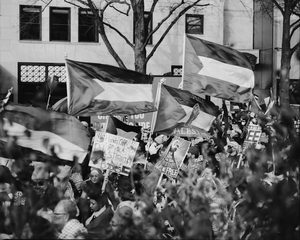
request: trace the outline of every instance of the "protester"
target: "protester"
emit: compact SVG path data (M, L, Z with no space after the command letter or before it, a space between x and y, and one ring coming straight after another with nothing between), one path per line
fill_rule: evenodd
M85 221L85 227L87 228L88 234L88 238L91 239L102 239L106 237L108 235L109 231L109 224L112 218L114 213L113 214L112 206L110 205L106 196L102 194L94 193L93 192L89 194L90 208L92 212L91 216Z
M93 191L93 193L102 194L102 190L105 186L103 194L107 197L114 209L116 207L117 203L114 194L114 190L109 180L104 186L104 178L103 174L101 170L93 167L90 171L90 175L89 178L83 181L81 186L82 192L81 197L83 198L87 198Z
M64 199L59 201L55 207L54 211L54 215L53 222L56 228L58 236L58 239L76 239L77 237L86 236L83 234L87 234L87 230L82 223L79 222L76 216L77 216L77 208L75 203L69 199Z
M153 133L151 138L142 139L138 136L139 147L135 153L130 172L108 172L89 166L88 157L84 164L88 167L87 175L82 173L81 168L77 163L66 165L40 161L30 161L22 159L14 160L11 167L0 167L0 238L29 238L64 239L68 238L103 239L207 239L211 240L242 239L252 239L260 233L263 239L279 239L266 230L269 225L274 227L280 236L294 236L299 230L299 225L296 220L298 216L295 210L299 208L297 192L299 175L299 167L296 158L297 140L293 134L293 127L285 115L278 118L262 118L244 111L226 120L227 129L223 123L225 119L217 119L207 137L197 136L180 138ZM248 135L248 124L258 124L262 128L257 128L260 135L259 141L251 146L244 145ZM166 159L170 162L163 167L171 167L178 170L178 175L171 176L157 168L157 164ZM182 147L179 143L182 139L191 144L184 151L183 159L177 160ZM282 207L291 219L277 212L274 202ZM284 233L283 221L289 223L288 229L292 234ZM262 220L265 215L272 219L268 224ZM235 231L237 235L230 235Z

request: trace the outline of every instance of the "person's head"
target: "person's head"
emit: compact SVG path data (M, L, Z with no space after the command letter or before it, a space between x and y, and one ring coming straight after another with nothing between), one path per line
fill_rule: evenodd
M201 142L199 145L200 154L204 156L205 157L207 157L209 153L209 142L205 140L206 141Z
M90 173L90 178L91 182L96 183L97 183L103 178L103 174L101 170L97 168L91 168Z
M50 175L50 168L48 163L44 162L36 162L38 161L34 162L33 161L32 165L34 168L34 169L31 176L31 184L36 193L37 193L40 195L44 193L48 186L50 181L49 179Z
M74 202L69 199L62 199L64 200L60 200L55 207L53 213L54 213L53 222L56 227L59 231L62 230L65 225L69 220L74 219L76 218L77 212L77 208L75 202Z
M114 213L113 217L111 220L110 225L113 232L115 236L120 236L122 233L133 221L132 216L133 218L133 209L128 206L124 206L117 208L117 209Z
M71 174L72 171L70 166L64 165L66 166L58 166L58 171L55 175L53 179L54 186L59 190L63 192L65 192L68 183L70 178Z
M195 159L199 157L199 152L200 154L199 148L195 146L191 146L188 151L188 157L194 158Z
M100 194L90 193L89 197L90 203L90 208L92 212L96 212L100 210L103 207L108 205L108 200L106 195L104 194Z
M178 150L177 149L180 147L179 142L181 142L177 139L175 139L172 143L171 147L170 148L170 152L174 152Z

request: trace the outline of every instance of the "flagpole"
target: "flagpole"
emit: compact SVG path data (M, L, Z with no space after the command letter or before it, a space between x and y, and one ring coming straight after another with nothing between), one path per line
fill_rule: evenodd
M101 191L102 189L102 193L104 193L106 186L106 185L108 181L109 173L109 169L106 169L106 170L103 182L102 187Z
M155 106L157 110L157 111L153 112L151 123L150 130L150 136L152 135L154 130L154 126L156 122L157 114L160 98L161 92L161 86L164 82L165 84L166 79L164 78L162 78L158 83L157 89L155 102Z
M108 127L109 120L110 116L108 115L106 119L105 125L103 131L104 132L106 132Z
M108 181L109 173L109 168L107 168L104 176L104 180L102 186L102 193L105 191L106 185ZM104 132L106 132L108 127L108 124L110 116L107 116L106 121L104 128Z
M180 83L178 87L179 89L183 89L184 72L184 68L185 54L186 37L186 34L184 34L183 45L183 52L182 67L182 75L181 73L182 78Z
M151 121L150 130L147 143L149 146L150 148L150 140L154 130L154 126L156 122L158 108L160 99L161 91L161 85L167 80L164 78L162 78L158 83L156 94L154 105L157 110L154 112L153 112ZM146 160L148 159L149 149L146 154Z
M5 108L4 107L7 103L12 93L13 88L12 86L9 90L8 88L8 91L4 99L0 101L0 112L3 112L1 111Z
M70 96L71 92L70 79L69 73L67 65L67 55L65 52L65 64L66 78L66 82L67 98L67 113L70 113Z
M51 96L51 93L49 93L46 107L46 110L48 110Z

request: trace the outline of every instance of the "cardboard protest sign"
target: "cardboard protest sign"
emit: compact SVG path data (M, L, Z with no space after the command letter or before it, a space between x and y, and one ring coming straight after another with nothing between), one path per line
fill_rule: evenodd
M262 135L262 130L260 126L259 125L249 124L249 125L247 129L247 135L244 141L243 146L243 151L244 151L251 146L256 146L256 144L260 141L261 133Z
M102 170L109 170L123 175L128 176L133 163L134 157L139 144L138 142L122 137L108 133L96 131L90 158L89 166L98 168Z
M182 164L187 153L191 143L190 142L178 137L174 137L171 142L166 149L163 156L161 160L156 163L155 168L159 170L161 173L165 174L169 177L172 178L176 178L179 172L179 170Z

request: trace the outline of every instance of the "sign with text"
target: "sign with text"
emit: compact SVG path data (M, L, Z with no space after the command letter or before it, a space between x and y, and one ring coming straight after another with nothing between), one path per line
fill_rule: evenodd
M113 172L127 176L129 175L133 162L136 151L139 145L139 143L126 138L115 135L108 133L96 131L90 159L89 166L98 168L102 170L102 171L107 169Z
M243 146L243 151L244 151L249 147L254 145L254 146L260 141L261 133L262 135L262 130L260 126L259 125L249 124L248 128L247 129L247 135L244 141Z
M163 156L161 160L156 163L155 168L159 170L160 172L165 174L169 177L172 178L176 178L179 172L179 170L182 164L190 146L191 142L183 139L184 138L174 137L171 142L166 149Z

